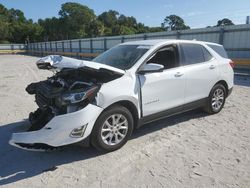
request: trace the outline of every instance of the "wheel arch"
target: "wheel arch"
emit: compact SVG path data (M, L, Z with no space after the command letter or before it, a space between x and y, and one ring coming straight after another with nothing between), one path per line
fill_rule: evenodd
M226 96L228 96L228 92L229 90L227 82L225 80L221 80L217 82L216 82L213 87L218 84L221 84L225 87L226 91Z
M117 105L118 105L122 106L126 108L130 111L134 121L134 128L137 128L139 119L138 112L137 108L134 103L128 100L120 100L122 101L118 101L110 105L103 110L110 108L112 108L112 106Z

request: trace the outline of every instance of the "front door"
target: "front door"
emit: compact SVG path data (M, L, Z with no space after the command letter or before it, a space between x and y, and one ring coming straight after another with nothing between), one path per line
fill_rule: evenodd
M162 48L152 55L151 59L146 63L151 63L160 64L164 66L164 70L161 72L152 73L148 73L143 75L139 75L141 86L141 90L142 114L144 117L150 115L155 114L159 112L162 112L169 109L180 106L184 103L185 83L186 76L183 68L179 66L179 62L177 46L173 45L167 46Z

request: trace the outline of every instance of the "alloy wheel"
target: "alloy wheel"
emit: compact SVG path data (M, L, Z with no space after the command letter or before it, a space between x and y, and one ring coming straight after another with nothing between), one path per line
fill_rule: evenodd
M120 114L113 114L106 119L102 126L101 130L101 134L102 140L105 144L110 145L116 145L122 141L126 136L128 131L128 121L126 117L124 115Z
M223 89L219 88L217 88L214 92L212 97L211 104L214 111L219 111L221 108L224 102L225 98Z

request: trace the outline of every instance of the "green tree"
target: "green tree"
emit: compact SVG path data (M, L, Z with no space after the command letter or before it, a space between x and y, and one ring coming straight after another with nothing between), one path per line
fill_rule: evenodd
M126 26L131 28L135 28L137 26L137 22L135 18L133 17L128 17L124 15L120 15L118 19L118 24L121 25Z
M23 12L21 10L15 9L9 9L9 10L2 5L0 3L0 34L1 32L0 38L0 42L7 42L7 41L15 43L23 43L27 41L36 41L40 39L43 30L41 26L36 23L33 23L32 19L28 20L26 19Z
M160 27L150 27L148 30L148 32L161 32L165 30L164 28Z
M165 31L165 29L174 30L189 29L189 27L185 25L184 20L178 16L174 15L167 16L162 24L162 27L149 27L139 22L132 16L126 16L114 10L110 10L102 13L98 16L95 15L93 10L83 4L69 2L61 5L61 8L59 12L59 18L54 17L50 18L40 19L35 23L31 20L27 20L23 12L17 9L8 9L1 4L0 5L0 42L13 42L17 43L45 41L60 40L79 38L104 36L119 35L125 35L141 33ZM218 21L218 25L228 25L232 24L226 19Z
M42 33L42 27L37 24L33 24L33 22L29 21L25 21L27 22L13 22L11 28L11 41L17 43L23 43L29 41L37 41L40 37Z
M17 9L17 10L12 8L12 10L11 8L8 12L9 16L9 21L12 22L18 22L25 23L27 21L25 17L23 12L22 11Z
M111 28L117 25L118 21L119 12L118 14L118 12L113 10L109 10L108 12L104 12L98 16L98 20L102 22L106 28Z
M87 30L88 30L88 36L92 37L96 37L104 35L104 31L105 29L104 24L100 21L96 19L94 20L93 21L89 23Z
M78 3L64 3L66 4L62 4L61 9L59 12L59 14L61 17L64 28L65 33L65 37L66 39L79 38L88 36L88 32L87 29L89 25L96 17L93 10L88 8L87 6L82 5Z
M64 38L65 32L63 28L64 28L63 20L59 19L55 17L51 17L53 18L47 18L43 20L41 19L38 20L38 23L43 29L41 38L45 41L52 40L63 40Z
M223 19L218 21L216 26L221 26L234 25L234 24L230 19L226 18Z
M9 23L0 18L0 43L8 43L8 41L10 38Z
M147 27L143 24L142 23L138 23L135 28L136 28L137 33L145 33L149 32L149 27Z
M8 41L10 38L10 24L8 19L9 13L8 14L8 9L6 9L1 3L0 6L0 42L3 43L8 43Z
M186 25L185 24L184 20L180 17L176 15L170 15L165 18L163 24L162 22L162 27L166 29L167 30L181 30L190 29L190 27Z

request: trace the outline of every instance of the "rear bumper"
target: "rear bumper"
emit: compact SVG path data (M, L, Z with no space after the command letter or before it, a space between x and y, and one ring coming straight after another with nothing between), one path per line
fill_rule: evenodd
M43 150L47 147L57 147L79 142L83 140L89 136L91 132L96 120L102 111L103 109L94 105L90 104L84 108L78 111L62 115L58 115L53 118L42 128L40 130L28 132L14 133L13 132L12 137L9 142L10 144L20 148L32 150ZM86 126L84 129L84 134L79 137L72 137L71 133L73 130L82 126Z

